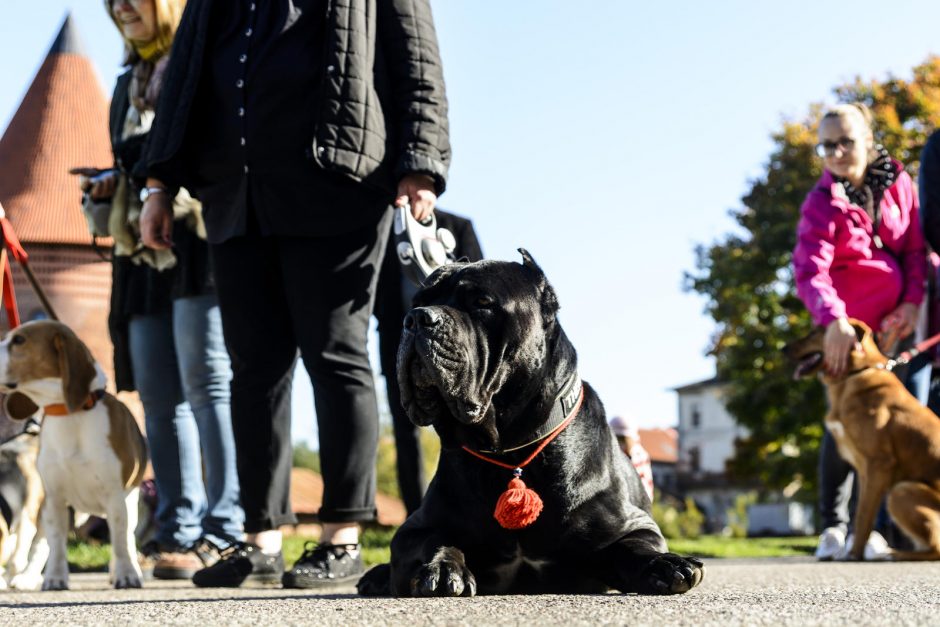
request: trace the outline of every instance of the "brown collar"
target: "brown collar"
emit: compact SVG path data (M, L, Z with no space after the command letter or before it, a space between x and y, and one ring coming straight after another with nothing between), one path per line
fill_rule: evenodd
M56 403L44 406L44 416L64 416L72 414L64 403ZM92 409L104 395L106 391L98 389L90 393L81 407L81 410L86 411Z

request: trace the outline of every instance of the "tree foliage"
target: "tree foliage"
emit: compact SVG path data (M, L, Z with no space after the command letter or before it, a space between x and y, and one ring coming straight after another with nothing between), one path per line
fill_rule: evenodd
M809 498L814 493L818 450L823 430L825 403L822 387L816 380L792 381L792 364L787 363L781 350L787 342L808 333L813 323L795 292L791 261L799 212L803 199L820 175L823 167L813 151L823 104L815 103L802 120L783 120L781 129L772 135L775 146L761 177L749 182L750 189L742 199L743 207L729 212L741 229L710 246L700 245L696 250L696 271L685 274L685 288L706 296L706 310L717 323L710 351L716 357L718 376L730 383L728 409L738 422L750 430L750 437L737 443L737 453L728 470L739 477L760 478L765 485ZM856 80L833 90L837 102L865 102L874 113L876 141L883 144L892 155L904 162L912 176L916 176L921 149L932 130L940 126L940 57L932 57L913 69L910 80L889 75L885 80Z

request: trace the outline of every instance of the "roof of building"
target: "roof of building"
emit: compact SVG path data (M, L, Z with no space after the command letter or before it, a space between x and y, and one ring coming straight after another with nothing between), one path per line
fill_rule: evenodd
M656 428L652 429L639 429L640 441L643 447L649 454L652 461L662 463L677 463L678 459L678 434L676 429L672 428Z
M0 141L0 199L19 239L25 243L89 244L91 238L80 205L81 196L76 178L68 173L69 168L79 166L107 168L113 163L108 132L108 101L89 59L85 56L71 16L67 16L45 59Z
M680 393L687 392L713 387L719 387L724 385L728 382L722 379L717 376L714 377L672 388L673 391Z

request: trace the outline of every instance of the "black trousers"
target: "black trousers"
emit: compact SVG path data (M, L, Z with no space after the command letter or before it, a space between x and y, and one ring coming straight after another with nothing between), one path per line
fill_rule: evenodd
M380 326L379 338L381 367L386 380L386 386L389 409L392 417L396 454L396 466L398 483L402 499L408 515L414 513L420 506L426 489L427 481L424 470L423 453L420 444L420 430L410 419L402 406L400 391L397 379L397 351L401 333L399 328L397 334L392 330L384 329Z
M377 280L392 215L389 211L375 224L342 235L323 238L247 235L210 246L226 343L232 359L232 416L246 532L254 533L297 522L290 505L292 373L299 352L313 384L324 491L319 517L322 522L368 521L375 518L375 463L378 435L378 418L373 375L367 351L367 335Z

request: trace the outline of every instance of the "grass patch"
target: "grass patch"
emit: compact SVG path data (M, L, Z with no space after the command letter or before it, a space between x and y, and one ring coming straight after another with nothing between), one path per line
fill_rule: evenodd
M716 558L748 558L804 556L811 555L816 548L817 540L816 536L804 537L733 538L718 536L703 536L696 539L675 539L667 541L670 551L680 554Z
M696 539L674 539L668 541L669 549L675 553L712 558L746 558L810 556L816 548L817 537L749 538L730 538L719 536L703 536ZM89 544L71 539L67 548L71 572L87 572L107 570L110 553L110 544ZM388 562L390 557L389 545L395 529L365 529L361 536L363 560L367 566ZM289 536L284 538L283 551L286 565L290 568L302 553L307 542L316 542L315 537Z

